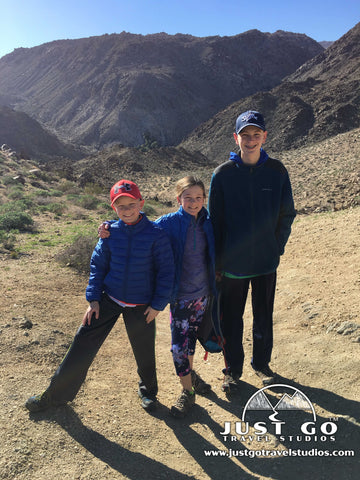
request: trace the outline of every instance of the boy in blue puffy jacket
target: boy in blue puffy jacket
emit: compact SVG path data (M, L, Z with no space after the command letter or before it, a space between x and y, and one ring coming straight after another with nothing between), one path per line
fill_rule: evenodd
M171 245L167 234L147 218L142 211L144 201L136 184L127 180L121 180L112 187L110 193L111 204L120 219L110 225L111 233L109 238L99 240L94 250L91 258L89 282L86 291L86 298L89 302L89 306L84 315L82 322L66 355L51 380L49 387L41 394L30 397L25 405L32 412L44 410L52 406L57 406L73 400L85 379L88 370L98 351L120 315L122 314L129 339L137 365L140 379L138 393L143 409L150 410L155 408L158 388L155 361L155 318L166 306L169 301L172 291L174 276L174 262Z

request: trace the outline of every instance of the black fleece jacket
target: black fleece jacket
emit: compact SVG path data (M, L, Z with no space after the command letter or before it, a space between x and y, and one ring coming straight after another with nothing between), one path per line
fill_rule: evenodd
M278 265L291 231L291 225L296 215L289 176L285 167L280 161L270 158L263 149L259 162L254 166L245 165L234 151L230 153L230 160L219 166L214 172L211 180L209 196L209 210L214 229L215 240L216 270L239 276L258 275L274 272Z

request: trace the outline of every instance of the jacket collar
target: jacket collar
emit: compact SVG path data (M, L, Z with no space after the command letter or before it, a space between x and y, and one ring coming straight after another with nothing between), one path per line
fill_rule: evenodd
M260 157L259 161L253 166L257 167L265 163L268 158L268 154L266 152L263 148L261 148L260 153ZM241 165L248 166L246 165L245 165L241 158L241 156L233 152L230 152L230 156L229 160L230 160L239 165Z
M119 219L117 223L118 223L119 227L129 232L132 231L138 231L143 229L149 221L144 212L140 212L141 218L134 224L128 224Z

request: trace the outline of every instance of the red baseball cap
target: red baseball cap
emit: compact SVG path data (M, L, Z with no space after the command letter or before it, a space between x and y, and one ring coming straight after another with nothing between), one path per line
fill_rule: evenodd
M138 186L134 182L127 180L123 179L114 184L110 191L110 195L111 207L117 199L122 196L127 196L134 199L138 199L142 200L142 198Z

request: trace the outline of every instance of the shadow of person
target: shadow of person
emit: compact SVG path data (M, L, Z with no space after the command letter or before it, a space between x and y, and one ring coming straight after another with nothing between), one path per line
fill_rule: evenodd
M277 383L283 383L297 388L307 395L312 402L323 408L335 416L337 415L351 417L358 423L360 423L360 401L352 400L345 398L345 397L325 389L302 385L297 382L286 378L279 375Z
M231 387L230 393L226 394L224 393L222 397L218 396L213 390L205 397L220 407L238 418L241 418L242 412L245 406L248 399L259 390L256 387L244 381L240 381Z
M228 444L219 445L219 439L221 443L221 436L218 434L223 430L222 426L212 419L206 410L197 404L196 404L184 419L176 419L169 414L161 418L174 433L180 443L200 466L209 477L213 480L223 480L226 478L237 478L243 480L251 480L258 479L258 475L253 475L249 472L237 461L234 462L228 455ZM205 425L204 435L195 431ZM217 442L212 443L208 438L215 435ZM209 429L211 432L209 436Z
M250 471L256 475L270 476L280 480L312 478L328 480L333 479L339 480L357 478L360 467L360 461L357 450L360 443L359 402L348 399L327 390L305 386L281 376L277 376L276 383L285 387L277 387L269 386L266 392L272 406L276 407L281 395L287 392L286 386L294 388L305 394L313 405L316 412L316 418L308 411L295 410L281 411L276 419L273 410L254 410L251 415L244 418L253 428L256 422L260 422L261 428L266 428L269 433L277 438L275 444L267 446L265 441L262 445L244 445L240 441L230 445L232 449L241 449L258 450L252 459L249 455L241 457L241 463ZM232 391L226 400L213 393L210 398L219 406L230 414L228 420L233 420L230 415L234 416L236 421L242 420L244 408L250 398L260 390L244 382L240 382ZM278 422L277 427L281 427L281 434L277 434L275 422L283 421L282 427ZM274 450L283 450L288 452L286 457L282 453L277 454ZM260 449L269 451L265 456L261 454Z
M177 480L193 480L194 476L189 476L167 466L140 453L133 452L108 439L103 435L84 425L79 417L70 405L43 413L31 414L30 417L33 421L38 421L51 419L60 425L68 434L71 437L93 455L113 469L130 479L137 480L140 478L169 478Z

